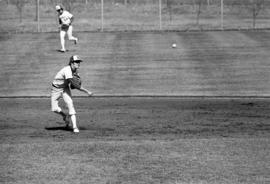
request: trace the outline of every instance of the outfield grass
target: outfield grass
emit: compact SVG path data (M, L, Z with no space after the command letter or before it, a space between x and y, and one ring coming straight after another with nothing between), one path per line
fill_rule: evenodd
M81 65L80 73L82 77L84 85L99 96L173 96L269 96L270 87L269 82L270 75L269 70L269 31L238 31L218 32L180 32L144 32L84 33L73 32L80 39L78 46L68 41L66 47L70 51L64 54L56 51L60 46L58 33L30 34L5 34L0 37L0 80L2 84L0 91L0 96L49 96L51 83L57 71L67 64L71 55L76 54L80 55L85 62ZM172 49L172 43L176 43L177 47ZM74 92L75 96L84 94Z
M269 139L180 139L172 141L153 141L149 140L139 141L95 141L61 142L18 144L1 144L1 151L2 163L1 172L1 182L6 183L91 183L96 184L113 183L148 184L155 183L174 184L193 183L214 184L218 183L235 184L269 183L269 176L269 151ZM5 154L9 152L8 156Z

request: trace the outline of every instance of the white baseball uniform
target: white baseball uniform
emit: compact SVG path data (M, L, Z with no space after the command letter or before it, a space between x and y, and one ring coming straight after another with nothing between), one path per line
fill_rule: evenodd
M70 65L68 65L61 69L56 75L52 83L51 96L51 110L53 111L60 112L63 110L59 107L58 103L60 98L63 97L63 99L67 106L68 107L69 115L75 115L76 113L73 103L71 92L71 90L68 83L68 79L70 79L74 76L73 75Z
M60 15L59 16L59 20L61 21L60 24L64 24L69 25L71 24L71 18L74 16L72 14L65 10L62 11L64 12Z
M65 46L65 37L66 33L68 35L68 39L72 41L75 41L75 45L77 43L78 39L72 35L73 31L73 26L71 24L73 17L73 15L67 11L66 10L62 10L64 11L60 14L59 15L59 24L61 25L60 30L60 34L61 48L62 46L61 51L66 51Z

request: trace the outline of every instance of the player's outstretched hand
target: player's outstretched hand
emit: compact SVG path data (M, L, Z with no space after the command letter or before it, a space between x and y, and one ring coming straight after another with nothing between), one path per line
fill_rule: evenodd
M89 91L88 93L87 91L87 93L89 97L93 96L93 93Z
M81 86L79 90L78 88L78 90L85 92L89 97L94 95L93 94L91 91L90 91Z

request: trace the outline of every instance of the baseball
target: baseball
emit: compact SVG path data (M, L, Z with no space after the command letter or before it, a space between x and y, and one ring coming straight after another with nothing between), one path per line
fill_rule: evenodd
M177 45L174 43L172 44L172 48L176 48Z

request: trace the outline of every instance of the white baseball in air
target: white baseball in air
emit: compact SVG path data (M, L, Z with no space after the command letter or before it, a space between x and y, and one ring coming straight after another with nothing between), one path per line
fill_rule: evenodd
M177 47L176 43L173 43L172 46L172 48L176 48Z

